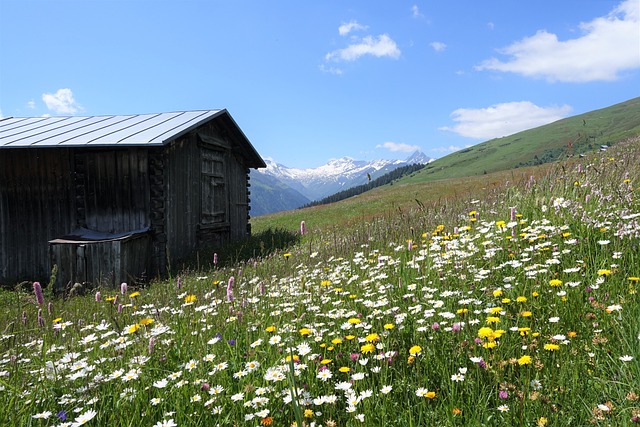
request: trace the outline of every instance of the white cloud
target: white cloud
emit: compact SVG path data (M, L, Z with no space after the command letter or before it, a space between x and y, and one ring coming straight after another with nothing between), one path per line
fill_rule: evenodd
M638 29L640 25L640 2L636 0L625 0L606 16L597 18L589 22L581 23L582 37L560 41L556 35L543 30L539 31L534 35L513 43L499 52L509 57L505 62L492 57L474 68L478 70L490 70L516 73L527 77L542 78L552 81L572 82L611 81L619 78L622 72L640 68L640 39Z
M324 58L328 61L354 61L365 55L371 55L377 57L389 57L395 59L399 58L401 53L395 42L386 33L378 36L367 36L361 39L357 39L354 43L345 48L336 50L328 53Z
M412 16L417 18L423 16L420 11L418 6L414 4L411 9L412 11Z
M441 127L440 130L450 131L465 137L484 140L505 136L553 122L565 117L571 112L571 107L567 105L559 107L549 107L543 108L527 101L503 103L480 109L457 109L451 113L452 120L458 124L452 127Z
M57 114L75 114L80 108L73 96L71 89L63 88L58 90L55 94L46 93L42 95L42 99L46 105L48 109Z
M429 44L436 52L440 52L445 50L447 46L444 43L440 42L433 42Z
M384 148L392 152L408 152L421 151L420 147L416 145L411 145L403 143L389 142L385 142L382 144L378 144L375 148Z
M366 30L368 27L364 25L360 24L357 21L353 20L348 23L345 23L339 26L338 30L340 35L344 36L355 30Z
M343 74L343 70L339 68L334 67L330 67L326 66L323 64L322 63L319 67L321 71L327 73L337 75L341 75Z
M35 109L36 107L35 101L33 100L31 100L27 102L27 108L31 109Z

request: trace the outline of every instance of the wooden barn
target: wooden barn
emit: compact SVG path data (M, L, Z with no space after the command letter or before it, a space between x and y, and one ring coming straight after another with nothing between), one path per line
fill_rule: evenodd
M76 283L110 286L162 275L173 261L183 258L204 246L242 238L249 234L249 169L267 166L227 110L204 110L140 115L15 118L0 119L0 284L10 284L24 280L48 282L53 266L58 268L55 286L58 291Z

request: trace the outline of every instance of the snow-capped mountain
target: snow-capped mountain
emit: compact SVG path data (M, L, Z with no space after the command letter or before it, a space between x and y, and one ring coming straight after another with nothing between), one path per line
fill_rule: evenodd
M426 164L433 160L418 151L405 160L384 160L362 161L346 157L334 159L319 167L306 169L290 168L278 163L271 159L265 159L266 169L251 170L251 181L257 184L252 187L252 216L288 209L294 209L305 203L283 209L274 205L272 210L267 206L258 205L258 200L274 200L274 197L265 197L260 193L266 189L264 183L268 181L273 182L274 178L288 188L300 194L310 201L318 200L354 186L364 184L370 179L374 179L399 167L411 164L421 163ZM275 199L282 199L282 197L275 197ZM273 189L272 184L269 189Z

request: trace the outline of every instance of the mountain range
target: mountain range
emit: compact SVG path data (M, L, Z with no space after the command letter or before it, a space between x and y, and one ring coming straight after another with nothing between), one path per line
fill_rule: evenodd
M370 180L381 176L399 167L414 164L426 164L434 160L417 150L405 160L377 160L369 161L357 160L347 157L331 160L322 166L304 169L288 167L278 163L271 159L265 159L267 167L263 169L251 170L250 176L251 188L251 216L257 216L287 210L295 209L310 202L315 201L352 187L364 184Z

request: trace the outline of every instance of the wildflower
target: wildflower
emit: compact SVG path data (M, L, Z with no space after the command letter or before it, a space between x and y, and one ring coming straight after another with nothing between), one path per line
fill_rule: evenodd
M559 349L559 345L551 343L548 343L544 345L544 349L548 351L555 351Z
M451 380L455 382L463 382L465 378L465 376L460 373L456 373L451 376Z
M347 322L353 325L356 325L361 323L361 320L357 318L349 318Z
M607 276L611 274L612 273L611 270L607 269L599 269L597 272L598 276Z
M229 279L227 286L226 293L228 303L229 302L233 302L234 298L233 291L234 278L232 275Z
M305 235L306 229L305 221L301 221L300 224L300 233L301 235Z
M44 411L46 412L39 413L32 416L32 418L37 419L47 419L51 417L52 413L51 411Z
M277 328L275 327L277 326L272 325L265 328L265 331L271 333L275 332Z
M634 357L629 355L624 355L619 357L619 360L625 362L629 362L634 359Z
M42 288L39 282L34 282L33 284L33 288L36 299L37 304L40 305L44 304L44 297L43 293Z
M333 376L330 370L328 369L324 369L320 371L319 371L316 377L324 382L325 382Z
M562 286L563 282L561 280L557 279L552 279L549 281L549 285L553 287L555 287Z
M616 311L620 311L622 310L622 306L618 304L614 304L607 307L605 311L608 313L611 313Z
M185 304L193 304L196 300L197 299L196 295L191 294L185 296L184 299Z
M160 421L153 426L154 427L177 427L177 425L172 418L168 420L164 420Z
M505 413L509 411L509 409L508 405L501 405L497 407L498 411Z
M137 323L132 325L127 329L127 333L129 334L132 334L136 332L140 329L140 324Z
M421 346L415 345L409 349L409 354L412 356L417 356L421 354L422 350Z
M372 353L375 349L375 347L372 343L368 343L362 346L361 347L361 352L364 354Z
M122 282L120 288L122 296L123 295L125 295L127 291L127 284L126 282Z
M375 342L380 340L380 336L376 333L371 333L365 337L365 341L370 342Z
M530 385L532 389L537 391L538 390L542 389L542 384L540 380L534 379L535 380L531 380Z
M548 422L548 419L545 417L541 417L537 420L536 425L538 427L543 427L547 426Z
M312 331L308 328L303 328L299 330L299 332L302 336L306 336L310 334L311 334Z
M532 360L530 356L526 355L525 355L517 359L517 363L521 366L523 365L527 365L532 363Z
M136 291L132 293L128 296L131 298L134 298L140 295L140 292Z
M429 391L425 388L424 388L421 387L416 390L416 395L419 397L426 397L426 395L428 392Z
M455 415L460 415L462 412L463 411L459 408L456 407L452 409L452 414Z
M83 425L87 423L97 415L97 412L91 409L77 417L71 425L73 427L78 427Z
M386 385L382 387L380 391L383 394L389 394L392 390L392 386L390 385Z

